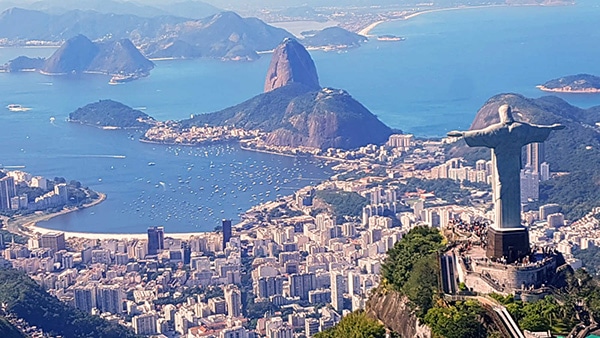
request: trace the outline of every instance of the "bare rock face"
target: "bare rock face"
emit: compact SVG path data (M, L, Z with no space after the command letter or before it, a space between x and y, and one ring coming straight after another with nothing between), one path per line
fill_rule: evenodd
M320 88L317 71L314 63L310 55L304 47L300 43L295 40L287 37L275 50L267 73L264 92L268 92L292 83L299 83L311 89L318 90Z
M409 304L409 300L404 296L396 292L383 292L379 291L371 295L366 305L366 312L369 316L382 322L387 327L400 334L401 337L431 338L432 334L430 328L419 322L419 320L414 314Z

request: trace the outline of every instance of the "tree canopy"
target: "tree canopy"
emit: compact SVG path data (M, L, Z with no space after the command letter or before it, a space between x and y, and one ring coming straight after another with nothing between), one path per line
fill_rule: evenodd
M382 338L386 337L386 330L384 326L377 321L368 317L363 311L356 311L346 316L335 326L322 332L316 334L314 338Z
M81 338L85 337L96 338L126 338L135 336L130 330L118 324L109 322L97 316L89 315L60 301L55 297L49 294L40 286L24 273L13 269L0 269L0 303L6 304L6 312L10 313L27 321L29 325L36 326L48 333L55 335L60 335L66 338Z
M425 316L424 321L431 329L433 333L441 337L450 338L472 338L487 337L487 331L483 325L478 319L484 312L483 308L475 301L467 301L463 302L458 302L454 305L444 306L436 306L430 309Z
M417 227L412 229L388 251L388 255L382 267L382 274L386 282L392 289L400 292L407 296L416 306L418 315L422 317L433 304L433 297L438 291L438 284L439 266L437 258L438 251L443 248L443 237L437 229L426 227Z

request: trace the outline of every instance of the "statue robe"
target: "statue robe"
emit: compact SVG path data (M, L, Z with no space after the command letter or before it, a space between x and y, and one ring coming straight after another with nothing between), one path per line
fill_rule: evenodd
M501 229L506 228L517 228L521 226L520 181L521 159L521 150L524 145L535 142L544 142L548 137L552 129L548 126L540 126L519 122L501 122L487 127L483 129L464 132L463 136L467 144L472 147L484 147L491 148L491 155L493 167L492 183L495 218L494 226Z

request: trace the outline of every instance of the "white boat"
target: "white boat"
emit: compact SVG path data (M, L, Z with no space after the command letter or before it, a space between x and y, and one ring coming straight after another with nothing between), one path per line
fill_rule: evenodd
M10 104L5 107L10 111L17 112L19 112L31 110L31 108L25 107L21 106L23 105L15 104Z

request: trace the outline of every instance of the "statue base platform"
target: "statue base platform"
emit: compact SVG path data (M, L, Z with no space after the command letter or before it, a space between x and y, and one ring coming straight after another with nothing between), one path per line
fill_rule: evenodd
M526 256L530 253L530 246L528 234L528 230L525 228L511 228L499 229L492 226L488 230L487 238L486 257L491 258L500 259L505 258L507 263L512 263Z

